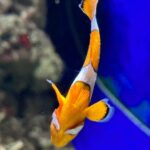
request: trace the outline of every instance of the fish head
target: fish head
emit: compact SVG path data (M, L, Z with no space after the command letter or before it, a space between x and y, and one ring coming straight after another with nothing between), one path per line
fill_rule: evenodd
M89 87L85 84L80 82L76 82L76 83L72 85L66 97L64 97L54 83L52 83L52 86L56 94L57 98L57 100L59 104L58 108L55 109L52 115L52 120L50 125L50 129L51 143L57 147L62 147L66 145L75 138L82 129L84 125L84 121L86 116L84 111L87 107L89 102L90 94Z
M50 126L51 143L57 147L63 147L65 146L71 141L75 138L82 129L84 125L83 122L80 121L81 119L69 119L70 113L69 116L62 117L58 116L57 115L57 110L56 110L53 112L52 119ZM73 116L71 117L73 118Z

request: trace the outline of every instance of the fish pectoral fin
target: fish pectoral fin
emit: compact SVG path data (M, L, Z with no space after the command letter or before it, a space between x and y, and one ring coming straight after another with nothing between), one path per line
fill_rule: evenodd
M47 82L51 84L52 87L56 94L59 105L63 105L65 102L65 98L61 93L57 87L51 80L47 80Z
M99 122L107 121L110 117L110 114L113 114L111 113L112 111L112 107L110 107L106 100L106 99L102 100L101 100L94 104L90 106L85 110L86 116L89 120Z

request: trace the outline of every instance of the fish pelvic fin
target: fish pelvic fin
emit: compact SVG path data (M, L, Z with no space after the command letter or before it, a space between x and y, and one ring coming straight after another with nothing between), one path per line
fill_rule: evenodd
M94 104L90 106L85 110L86 116L89 120L93 121L100 122L108 121L110 117L112 114L112 106L111 108L107 101L108 100L104 99L102 100L101 100Z
M91 21L93 19L96 13L96 9L98 1L99 0L82 0L81 4L79 6L81 9L89 18Z
M65 98L61 93L57 87L51 80L47 80L47 82L51 84L52 87L55 92L59 105L62 106L65 102Z

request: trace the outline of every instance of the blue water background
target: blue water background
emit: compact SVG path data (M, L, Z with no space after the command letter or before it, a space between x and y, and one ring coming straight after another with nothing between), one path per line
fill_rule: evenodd
M150 126L150 57L150 1L146 0L102 0L98 7L98 19L100 26L101 30L102 42L102 48L101 61L99 71L99 75L107 85L108 89L112 91L115 95L126 108L146 126L149 128ZM110 121L106 123L93 123L86 119L85 127L79 135L73 142L77 150L102 150L100 149L109 150L113 149L118 150L122 149L125 150L135 150L150 149L150 137L139 128L139 126L135 125L133 121L126 116L125 116L124 112L114 105L115 110L114 115ZM100 88L96 87L92 101L93 103L97 101L101 98L106 97L102 93Z

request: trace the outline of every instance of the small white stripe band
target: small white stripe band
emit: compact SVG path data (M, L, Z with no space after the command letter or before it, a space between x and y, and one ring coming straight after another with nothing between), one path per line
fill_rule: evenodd
M91 22L91 31L95 30L99 30L97 20L95 15Z

